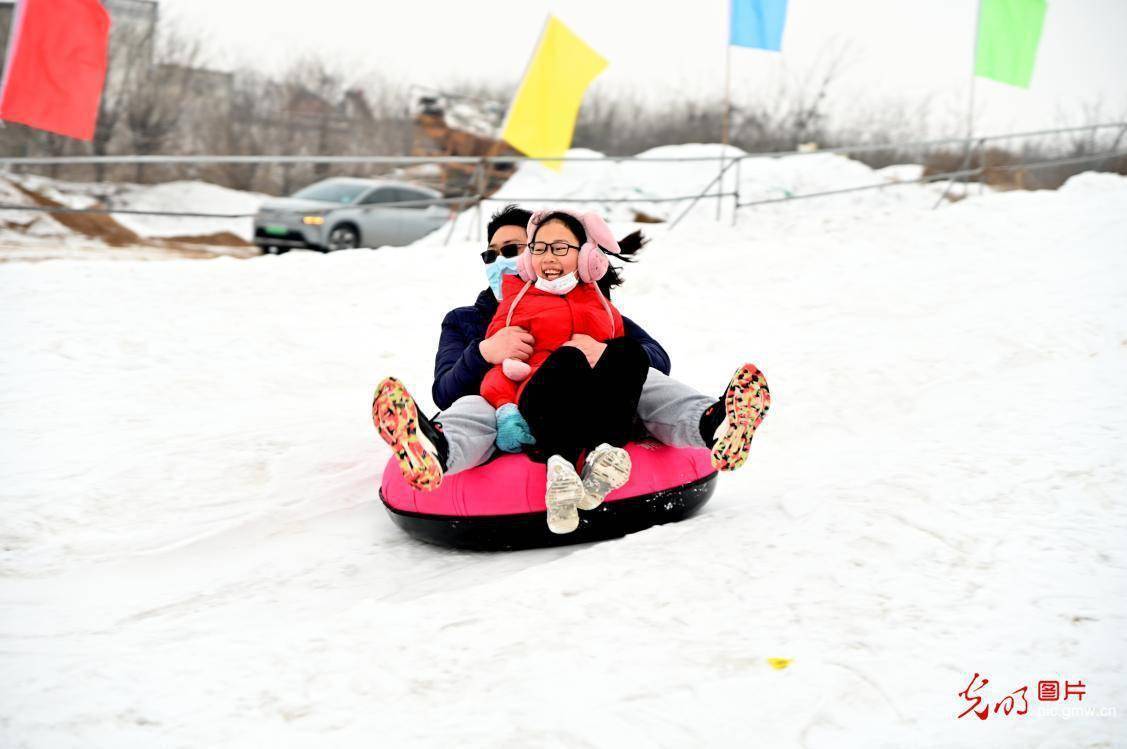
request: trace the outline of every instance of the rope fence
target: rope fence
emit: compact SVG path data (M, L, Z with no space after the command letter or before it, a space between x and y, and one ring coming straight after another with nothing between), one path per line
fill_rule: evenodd
M1020 164L979 167L923 176L913 180L903 180L830 190L738 203L739 208L833 195L877 189L892 188L898 186L942 181L946 179L959 179L982 175L988 171L1003 171L1032 170L1054 166L1059 166L1127 156L1127 150L1092 155L1082 157L1054 159Z
M473 164L477 175L483 175L486 165L545 161L569 163L611 162L682 163L719 162L719 173L701 191L688 195L649 197L569 197L549 199L552 203L651 204L691 202L668 226L671 230L703 199L716 199L718 220L722 201L733 198L733 224L739 209L792 201L950 180L948 190L955 180L966 180L995 172L1033 170L1127 157L1127 150L1117 149L1127 130L1127 122L1108 123L981 136L969 136L891 143L861 144L812 150L771 151L714 156L654 157L623 156L542 158L519 155L473 157L445 156L226 156L214 155L186 156L156 155L60 157L0 157L0 169L28 166L114 164L361 164L384 165ZM740 166L745 160L826 154L852 154L883 151L908 151L961 143L965 148L963 162L957 170L925 175L909 180L899 180L747 201L740 201ZM1120 130L1108 152L1011 164L968 166L973 153L983 154L989 142L1034 138L1087 131L1092 133L1115 128ZM106 207L88 208L0 203L0 211L25 211L49 213L155 216L182 218L238 219L255 218L256 213L214 213L183 211L164 211ZM439 205L458 206L451 213L460 213L466 206L491 202L534 203L549 200L543 197L493 197L485 194L481 178L476 180L476 190L456 197L380 203L364 207L375 210ZM735 190L723 190L724 176L735 169ZM936 205L948 194L946 189Z
M529 162L562 162L569 163L642 161L648 163L677 162L716 162L721 156L646 157L642 158L635 155L615 156L536 157L521 155L465 156L348 155L114 155L110 156L13 157L0 156L0 170L14 166L75 165L180 164L337 164L409 165L443 164L503 164ZM770 158L824 154L860 153L887 150L912 150L968 142L1027 139L1049 135L1127 127L1127 121L979 136L965 136L926 140L840 146L811 150L804 149L754 152L726 155L725 159Z

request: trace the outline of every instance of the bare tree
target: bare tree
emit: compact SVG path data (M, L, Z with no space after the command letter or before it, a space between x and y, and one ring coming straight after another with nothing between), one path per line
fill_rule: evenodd
M828 120L828 103L831 92L856 57L849 43L835 39L829 42L809 68L797 71L786 69L775 85L749 103L733 105L732 143L749 150L772 150L792 148L804 142L827 140L825 130Z
M201 45L198 41L175 33L164 34L156 43L153 68L150 76L133 75L125 104L126 123L133 151L136 155L146 155L159 153L170 135L175 132L183 120L183 113L190 108L195 94L193 84L200 75L199 64L202 57ZM135 164L135 180L144 181L144 164Z
M219 117L222 121L214 123L216 131L223 133L222 153L237 155L255 155L264 153L264 147L269 143L268 126L264 121L268 115L267 100L270 84L269 80L260 74L250 71L244 71L234 77L230 111L226 117ZM256 163L244 164L224 164L221 168L221 178L224 183L237 189L250 190L255 188L261 165Z
M99 104L98 118L91 144L92 153L97 156L107 156L110 151L110 145L117 134L119 124L125 114L131 94L149 74L153 65L153 46L156 24L154 15L152 22L114 25L111 30L106 78ZM98 163L95 167L95 177L98 182L104 180L107 171L104 165Z

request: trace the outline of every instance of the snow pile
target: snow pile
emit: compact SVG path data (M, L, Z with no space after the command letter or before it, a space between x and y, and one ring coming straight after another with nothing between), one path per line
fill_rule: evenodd
M231 189L200 181L178 181L149 186L131 186L114 197L112 207L135 210L204 213L249 216L242 218L207 218L113 214L118 222L144 237L197 236L228 232L248 242L253 239L253 217L261 203L269 196Z
M52 216L41 211L27 210L5 210L0 213L0 241L12 241L24 237L60 237L70 232L67 228L55 221ZM0 203L16 206L35 206L36 202L9 180L0 178Z
M764 206L733 228L703 212L675 229L650 225L653 241L615 302L670 350L676 378L718 394L738 363L755 360L768 376L775 401L745 470L721 477L716 496L700 517L599 545L513 554L471 554L420 546L395 529L376 498L379 476L389 455L368 421L372 388L383 375L397 374L426 402L441 315L483 288L478 241L341 253L163 263L0 264L2 334L0 532L0 744L7 746L443 746L1005 746L1113 745L1123 718L1037 716L1036 680L1085 681L1084 708L1127 705L1126 595L1127 319L1127 179L1081 174L1057 192L986 194L927 211L934 194L867 193L829 209ZM1022 685L1030 686L1030 715L955 719L969 704L958 697L976 671L991 680L979 694L994 703ZM774 174L787 189L836 184L853 168L831 157L821 178L778 163ZM794 658L788 669L771 668L773 657Z
M714 219L717 214L716 183L723 155L729 159L744 153L740 149L713 144L689 144L654 148L637 155L636 160L620 161L589 149L571 149L567 156L591 161L562 162L559 173L538 162L523 162L515 173L485 205L487 214L509 201L532 207L550 207L569 200L568 206L581 210L596 210L611 219L626 222L649 218L670 222L689 209L693 199L703 192L713 196L701 199L690 211L699 219ZM740 209L736 221L756 221L763 217L800 219L815 214L832 221L837 214L850 217L859 212L899 210L903 208L931 208L944 191L946 184L902 184L922 177L922 165L900 165L877 170L841 155L815 152L783 157L756 157L743 160L738 168L730 166L723 179L721 193L733 193L738 183L740 204L834 190L888 184L888 188L821 197L814 199ZM477 230L477 208L459 214L452 233L449 224L425 239L423 244L443 243L448 235L469 239ZM722 197L720 214L724 222L732 223L733 196ZM963 196L964 186L955 184L950 192L957 197Z
M571 205L582 210L598 210L613 220L624 222L652 219L668 222L682 214L719 174L721 155L731 158L744 153L738 149L709 143L658 147L638 155L638 160L619 161L588 149L571 149L568 156L592 160L564 164L560 173L534 161L521 164L516 173L483 207L489 213L510 200L541 208L561 199L582 201ZM814 213L831 222L836 215L900 209L904 207L931 208L945 187L941 185L899 185L922 176L923 166L903 164L877 171L841 155L814 153L788 157L748 159L728 170L721 187L726 193L739 187L740 201L770 200L816 192L888 183L889 189L839 195L772 206L741 209L737 220L760 221L764 216L802 220ZM8 179L70 207L106 206L133 210L252 215L267 196L227 188L200 181L182 181L153 185L66 182L33 175L6 175ZM228 232L248 242L253 238L252 218L210 218L113 214L114 220L143 238L196 237ZM420 243L426 245L446 242L448 237L470 239L478 230L478 208L470 208ZM21 232L73 240L73 232L48 217L29 230L16 225L0 230L0 240L18 244ZM691 210L698 219L716 217L716 198L704 198ZM421 177L435 170L433 164L402 171L404 178ZM723 197L721 211L724 222L732 222L733 197ZM27 218L8 218L26 224ZM20 193L17 202L30 200ZM962 195L961 185L953 193Z
M267 195L239 191L200 181L182 181L152 185L106 182L87 183L58 180L39 175L0 173L0 202L12 205L36 205L35 200L18 187L34 192L50 201L71 208L103 207L134 210L202 213L252 216ZM97 237L88 237L70 228L45 212L4 210L0 215L0 243L10 248L28 250L33 256L36 249L49 249L48 257L58 257L60 245L81 246L101 244ZM113 213L111 218L143 239L175 237L204 237L227 232L247 242L253 239L253 218L218 219L197 217L151 216ZM51 248L41 248L41 239L56 240Z

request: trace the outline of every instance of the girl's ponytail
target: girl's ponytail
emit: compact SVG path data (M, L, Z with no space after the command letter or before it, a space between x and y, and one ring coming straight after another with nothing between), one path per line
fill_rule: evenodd
M649 238L645 237L640 229L619 240L620 253L617 257L625 262L636 262L636 254L649 242ZM612 264L608 268L607 273L598 281L598 285L604 296L609 299L611 295L611 290L623 284L624 280L621 273L621 269Z

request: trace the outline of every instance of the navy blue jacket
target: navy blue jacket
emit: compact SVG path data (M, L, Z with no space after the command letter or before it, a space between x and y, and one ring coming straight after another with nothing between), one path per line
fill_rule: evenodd
M482 379L493 365L482 357L478 345L484 338L487 328L499 304L490 289L485 289L479 295L474 305L453 309L444 317L435 366L435 377L432 389L433 400L440 409L446 409L461 396L479 394ZM649 356L652 367L668 375L671 367L669 357L665 350L639 326L624 316L625 335L638 341Z

